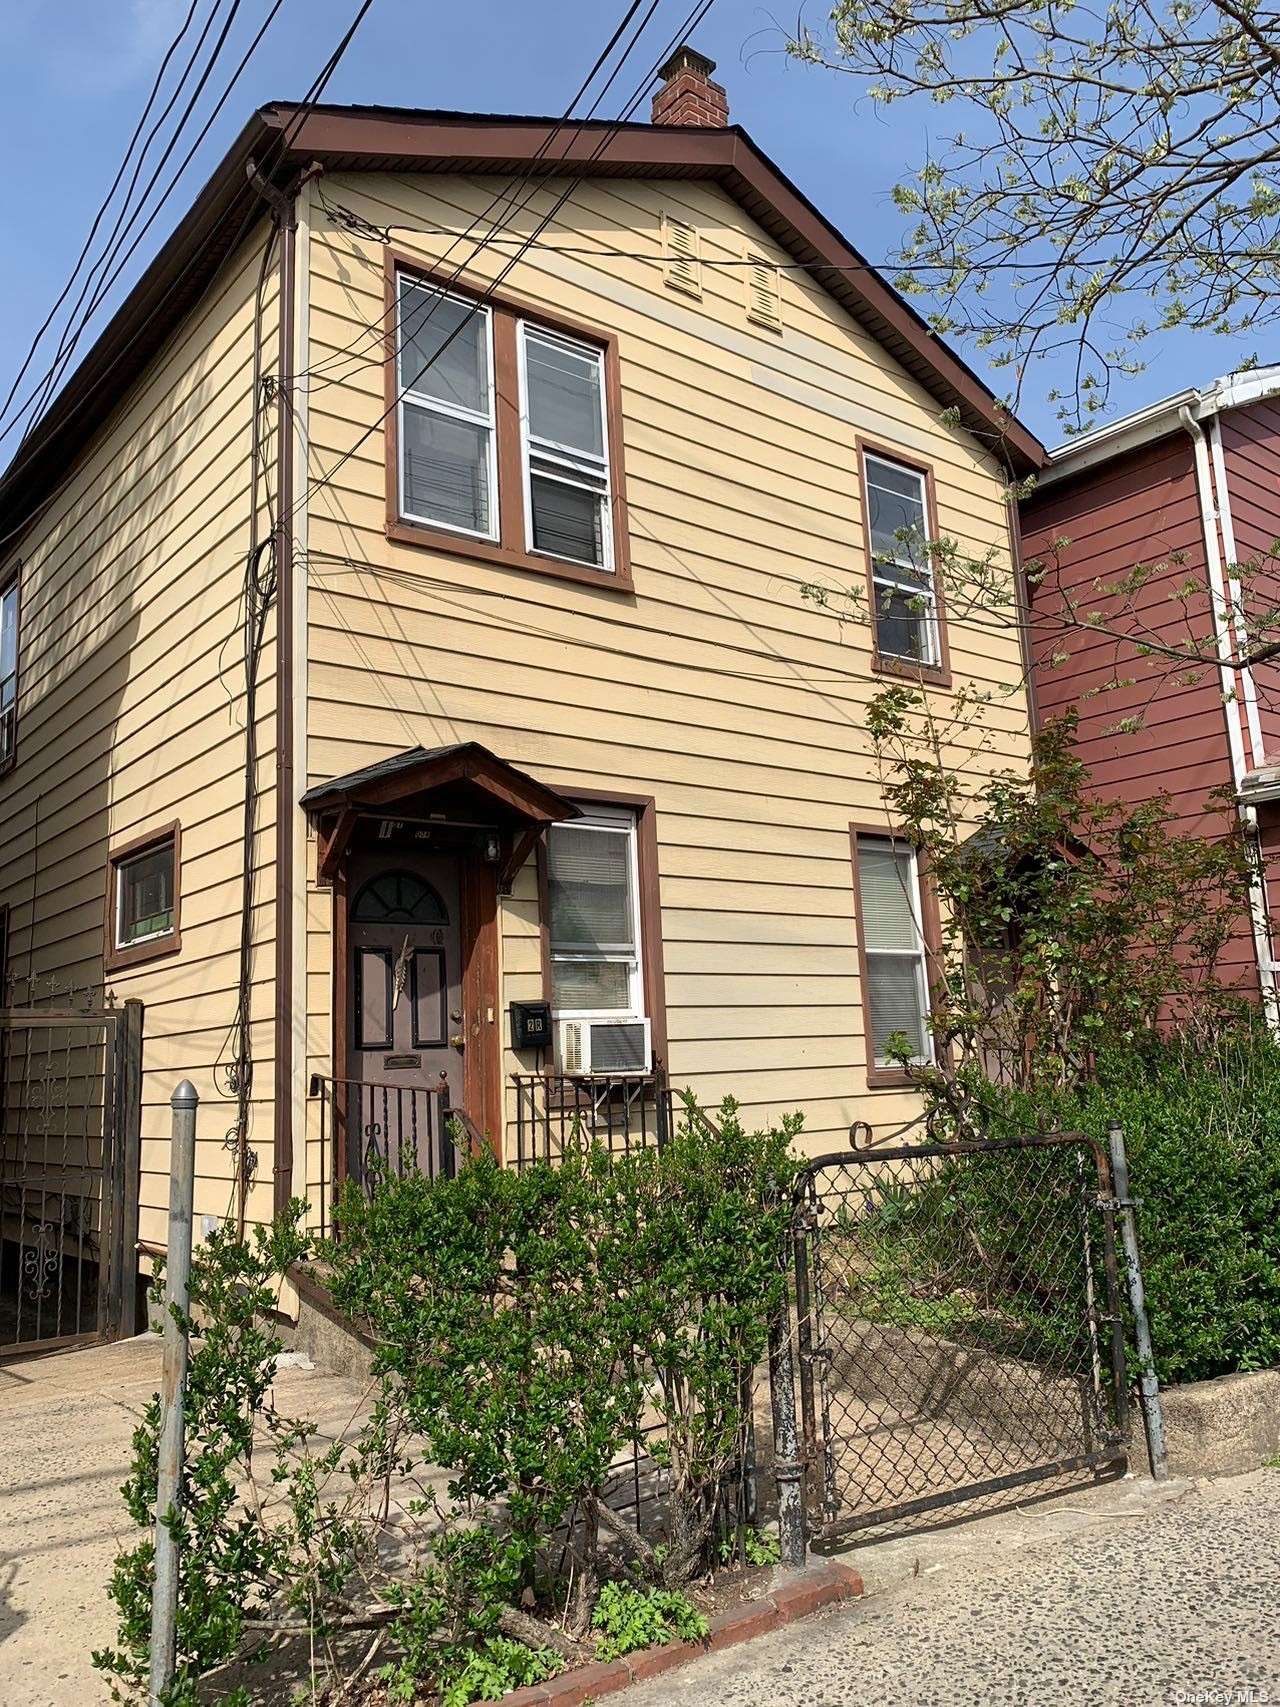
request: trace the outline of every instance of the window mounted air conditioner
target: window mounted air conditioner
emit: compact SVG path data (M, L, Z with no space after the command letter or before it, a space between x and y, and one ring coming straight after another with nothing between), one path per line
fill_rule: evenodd
M652 1053L650 1020L644 1018L629 1020L561 1020L559 1028L559 1059L562 1073L577 1076L629 1076L646 1074L650 1070Z

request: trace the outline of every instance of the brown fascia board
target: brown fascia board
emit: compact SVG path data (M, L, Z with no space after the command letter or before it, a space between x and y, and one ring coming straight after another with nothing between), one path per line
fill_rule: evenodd
M280 146L300 109L282 102L255 113L0 481L0 535L10 534L53 490L61 473L204 290L262 203L247 177L248 164L255 160L277 186L286 186L313 162L336 171L454 171L472 174L533 173L543 176L686 178L714 180L789 253L944 407L955 409L962 423L1018 476L1036 471L1045 463L1045 450L1031 432L1003 410L990 391L737 126L717 129L448 113L377 107L317 107L306 115L285 149Z

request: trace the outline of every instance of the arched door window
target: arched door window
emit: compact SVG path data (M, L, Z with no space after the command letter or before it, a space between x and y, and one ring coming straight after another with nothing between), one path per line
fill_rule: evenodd
M436 890L421 878L408 871L389 871L370 879L358 892L351 910L351 919L358 923L445 925L449 922L447 910Z

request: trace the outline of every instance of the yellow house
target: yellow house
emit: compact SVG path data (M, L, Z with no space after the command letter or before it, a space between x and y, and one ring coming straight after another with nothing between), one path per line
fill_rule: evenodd
M143 1250L163 1244L170 1092L185 1075L201 1092L196 1215L263 1217L294 1193L323 1208L336 1176L368 1169L371 1148L443 1166L446 1106L511 1160L560 1141L570 1110L622 1143L653 1127L668 1084L712 1103L731 1092L754 1123L800 1108L811 1149L841 1148L855 1119L887 1131L914 1109L881 1045L895 1028L923 1034L929 904L907 846L894 842L864 725L866 704L890 676L919 680L942 698L966 684L1000 685L984 767L1024 762L1029 724L1017 641L949 619L903 530L948 536L1011 567L1005 483L1040 464L1040 446L735 125L707 61L686 49L668 66L652 124L574 123L366 108L268 106L253 118L0 484L0 893L9 973L100 985L145 1003L139 1236ZM863 590L875 620L856 622L803 596L810 585Z

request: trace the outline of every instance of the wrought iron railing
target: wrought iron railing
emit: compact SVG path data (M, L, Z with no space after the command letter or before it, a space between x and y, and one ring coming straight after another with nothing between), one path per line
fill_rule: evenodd
M454 1134L457 1112L451 1110L447 1085L427 1087L311 1075L310 1095L320 1102L320 1146L322 1156L342 1157L345 1165L340 1171L370 1187L379 1176L421 1173L430 1178L451 1177L457 1172L459 1156Z
M512 1074L515 1095L514 1154L508 1158L517 1169L539 1162L558 1162L569 1149L595 1141L613 1155L625 1155L637 1150L663 1147L672 1129L671 1095L665 1073L659 1070L644 1074L620 1075Z

